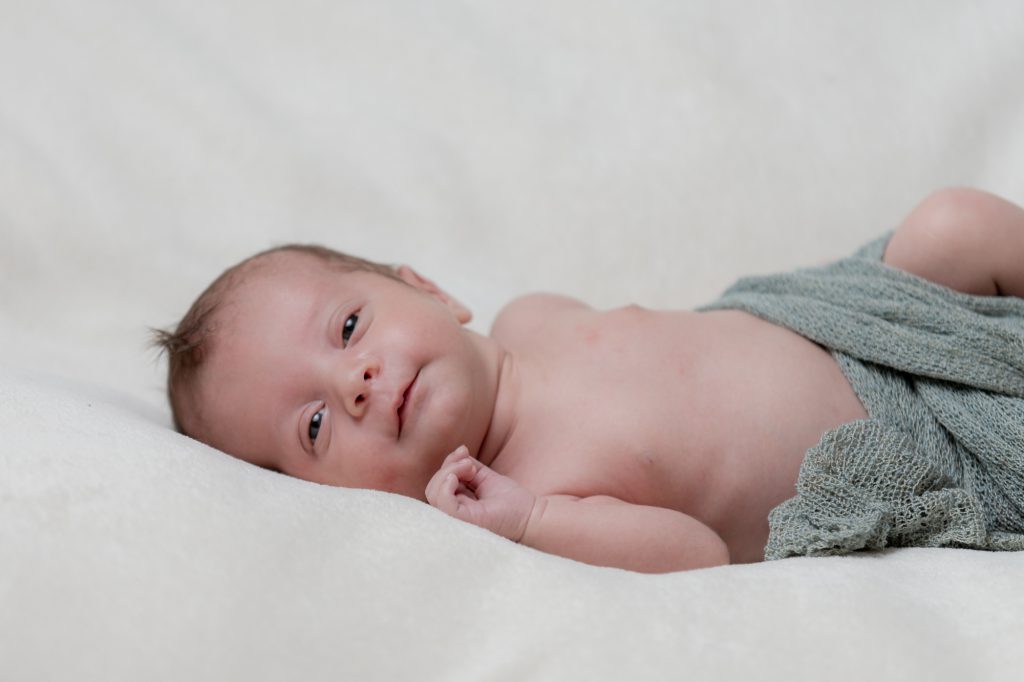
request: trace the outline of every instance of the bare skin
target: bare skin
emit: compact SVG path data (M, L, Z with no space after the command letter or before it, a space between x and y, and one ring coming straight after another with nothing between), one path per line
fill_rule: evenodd
M600 565L659 572L761 560L768 535L768 511L792 495L803 454L830 428L868 416L836 364L824 349L794 333L741 312L654 311L636 305L602 312L567 297L539 293L514 300L499 314L488 338L462 327L469 312L428 280L407 269L401 274L409 287L370 274L319 276L284 259L261 290L258 284L244 286L205 379L207 393L217 390L217 398L204 400L205 440L247 460L311 480L394 491L424 499L445 512L541 550ZM1024 210L993 196L970 190L946 190L927 199L901 224L884 255L887 263L968 293L1024 296ZM328 342L284 318L311 300L330 310L337 299L364 313L348 343ZM310 415L321 409L330 443L309 443ZM412 376L421 376L408 396L401 393Z
M521 299L498 317L492 336L508 349L520 395L517 427L493 467L540 495L605 496L631 504L670 509L689 516L711 529L727 544L733 562L760 560L768 533L768 511L795 493L794 485L804 453L829 429L867 415L829 353L794 333L742 312L655 311L633 306L602 312L571 300L540 295ZM519 330L542 325L545 334L522 334Z

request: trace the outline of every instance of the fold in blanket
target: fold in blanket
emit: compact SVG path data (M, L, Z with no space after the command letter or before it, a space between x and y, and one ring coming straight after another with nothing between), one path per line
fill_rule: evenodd
M704 309L740 309L792 330L830 349L870 416L828 432L806 455L797 481L797 494L771 511L766 560L799 555L830 555L889 546L960 547L999 550L1024 550L1024 300L1012 297L982 297L960 293L881 263L888 234L832 265L786 274L742 279Z

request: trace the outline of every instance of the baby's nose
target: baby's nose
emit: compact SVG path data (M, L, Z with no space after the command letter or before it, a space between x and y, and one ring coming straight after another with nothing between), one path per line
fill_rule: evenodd
M344 384L342 400L347 411L354 417L360 417L365 413L377 377L380 371L379 363L373 358L365 357L359 359L355 366L345 372L348 376Z

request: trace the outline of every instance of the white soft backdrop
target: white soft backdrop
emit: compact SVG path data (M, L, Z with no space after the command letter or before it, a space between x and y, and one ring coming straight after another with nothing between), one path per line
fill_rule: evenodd
M589 567L519 547L401 497L312 485L246 466L172 432L163 393L163 366L146 346L148 326L171 326L203 287L226 266L260 249L291 241L317 242L386 262L409 262L468 304L482 333L506 300L531 290L559 290L604 308L635 301L653 307L693 307L712 298L740 274L779 270L834 259L898 222L925 193L949 184L974 184L1024 204L1024 5L1017 1L773 2L557 0L549 2L315 1L0 0L0 679L436 679L440 680L599 679L1015 679L1023 663L1024 555L912 549L836 559L802 559L654 577Z

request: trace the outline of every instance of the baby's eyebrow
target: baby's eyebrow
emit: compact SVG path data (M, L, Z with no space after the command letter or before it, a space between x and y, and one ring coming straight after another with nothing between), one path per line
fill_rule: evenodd
M341 315L344 308L344 304L340 304L328 315L327 319L325 332L327 336L328 343L332 343L335 337L333 333L338 324L338 319Z
M341 314L347 304L343 302L331 308L330 304L333 298L329 293L325 293L311 298L308 303L309 310L300 326L301 330L300 339L318 339L322 333L328 345L332 343L332 331L336 320ZM286 437L286 443L294 443L296 438L302 454L308 456L313 454L302 434L301 429L307 426L299 423L297 432L294 423L289 425L287 416L285 422L286 432L290 430L295 435ZM299 420L302 421L302 409L304 405L299 407ZM291 407L283 407L286 415L291 411ZM324 315L325 308L327 310L326 321ZM291 420L296 419L292 415Z
M323 317L323 311L327 304L326 296L321 295L313 298L308 302L309 310L305 320L301 328L304 333L315 333ZM332 315L328 315L328 323Z

